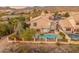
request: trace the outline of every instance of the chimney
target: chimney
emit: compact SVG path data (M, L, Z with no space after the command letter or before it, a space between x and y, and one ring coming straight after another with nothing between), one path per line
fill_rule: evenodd
M45 15L44 11L42 11L41 14L42 16Z

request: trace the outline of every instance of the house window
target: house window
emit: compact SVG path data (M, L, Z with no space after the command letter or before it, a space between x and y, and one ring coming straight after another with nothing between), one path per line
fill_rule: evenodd
M37 32L40 32L40 29L37 29Z
M33 26L37 26L37 23L33 23Z
M49 17L49 20L52 20L53 18L54 17Z
M79 23L76 23L76 25L79 25Z
M71 28L66 28L66 31L71 31Z
M78 32L79 32L79 29L75 30Z

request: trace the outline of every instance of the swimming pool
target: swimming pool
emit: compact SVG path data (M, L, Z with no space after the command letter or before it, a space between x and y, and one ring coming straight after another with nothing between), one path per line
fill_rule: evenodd
M58 35L54 34L42 34L44 35L39 35L38 38L41 39L52 39L53 40L57 38L57 39L62 38Z
M68 34L71 38L73 40L79 40L79 34Z

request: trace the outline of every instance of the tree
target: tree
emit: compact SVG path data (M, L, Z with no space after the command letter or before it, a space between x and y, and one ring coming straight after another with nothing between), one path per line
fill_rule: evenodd
M70 16L68 12L67 11L64 15L64 17L69 17Z
M57 16L59 14L57 10L54 14L54 16Z
M10 20L9 19L9 24L12 25L13 29L14 27L14 33L17 29L17 26L19 30L21 28L27 29L26 28L25 17L21 16L13 18ZM19 25L20 27L18 27Z
M43 11L47 14L48 14L48 11L47 10Z
M12 28L7 24L0 24L0 36L4 36L10 34L12 32Z
M62 16L59 12L55 12L54 15L54 20L59 20L63 17Z
M41 13L42 11L38 9L33 9L31 13L30 14L31 17L33 18L38 16L42 14Z
M13 19L9 20L9 24L12 26L14 31L16 31L17 26L18 22L19 21L15 18L11 18Z
M21 16L17 17L18 20L22 22L23 21L25 21L25 17L24 16Z

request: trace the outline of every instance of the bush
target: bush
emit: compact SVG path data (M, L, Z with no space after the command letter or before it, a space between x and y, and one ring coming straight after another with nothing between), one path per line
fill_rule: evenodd
M28 29L24 31L20 34L21 39L22 38L24 38L24 40L30 40L28 41L32 40L36 32L36 30L32 29Z

